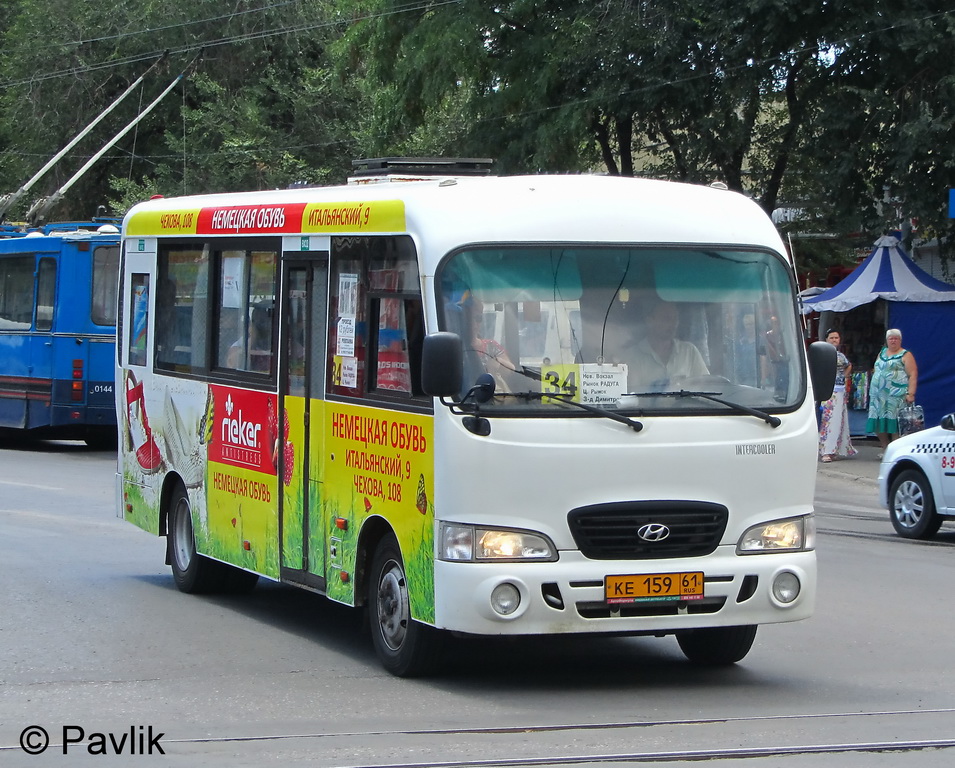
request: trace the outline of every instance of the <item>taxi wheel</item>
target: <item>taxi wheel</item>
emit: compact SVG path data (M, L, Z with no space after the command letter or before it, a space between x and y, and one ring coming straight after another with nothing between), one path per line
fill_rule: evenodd
M757 629L755 625L744 626L705 628L685 631L677 633L677 640L681 649L688 660L694 663L712 666L723 666L736 663L745 657L753 645Z
M890 518L895 531L902 537L916 539L931 539L938 531L942 522L942 517L936 514L933 492L927 479L921 471L914 469L906 469L896 478L891 487L889 495L889 504Z
M437 670L443 638L439 630L415 621L411 616L408 580L397 542L393 536L387 535L377 546L369 575L367 600L370 628L375 649L381 663L386 670L399 677L413 677L431 674Z

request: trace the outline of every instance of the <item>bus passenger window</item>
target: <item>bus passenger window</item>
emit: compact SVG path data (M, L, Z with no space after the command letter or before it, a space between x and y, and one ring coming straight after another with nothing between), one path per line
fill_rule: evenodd
M328 334L328 391L333 394L351 397L382 397L389 400L420 396L420 358L424 335L420 279L413 241L406 236L333 237L331 250Z
M379 312L375 389L408 394L420 394L420 357L423 340L423 328L421 304L420 300L404 300L397 298L383 298L378 302Z
M217 366L237 371L269 375L274 371L273 341L275 328L274 306L275 302L277 253L272 250L222 250L220 264L219 295L215 325L218 330Z
M262 302L251 307L248 320L245 324L246 332L241 334L230 346L227 352L226 367L238 370L269 374L272 369L273 354L272 350L273 310L271 303Z
M156 343L155 364L158 369L181 372L205 371L208 330L207 318L209 255L206 249L171 247L160 252L158 262L159 271L156 301Z
M147 361L148 329L149 281L149 274L132 274L130 283L132 299L130 309L131 315L128 360L130 365L145 366Z

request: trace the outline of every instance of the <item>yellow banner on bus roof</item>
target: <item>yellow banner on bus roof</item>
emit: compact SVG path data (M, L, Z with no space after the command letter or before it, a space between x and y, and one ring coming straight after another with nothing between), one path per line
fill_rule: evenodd
M311 203L306 205L301 224L301 233L371 232L404 232L406 227L404 203L400 200L385 200L369 202L349 203Z
M131 236L147 236L189 234L195 234L200 209L184 209L175 211L145 211L134 213L129 219L126 225L126 235Z
M255 204L250 205L214 206L176 210L155 211L145 210L134 213L127 221L125 235L132 237L189 235L217 235L262 234L402 232L406 230L404 203L399 199L382 201Z

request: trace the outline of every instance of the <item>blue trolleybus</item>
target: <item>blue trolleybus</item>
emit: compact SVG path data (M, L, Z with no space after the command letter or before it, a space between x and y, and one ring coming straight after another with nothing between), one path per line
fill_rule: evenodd
M10 228L0 234L0 430L16 430L38 438L81 439L96 447L115 445L116 429L113 383L119 232L116 226L102 222L50 224L26 233Z

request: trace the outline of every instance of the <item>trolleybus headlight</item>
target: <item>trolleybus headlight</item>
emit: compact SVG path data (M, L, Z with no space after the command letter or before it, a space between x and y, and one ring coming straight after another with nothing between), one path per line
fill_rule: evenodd
M488 529L471 526L445 523L441 527L439 550L439 559L451 561L521 561L528 560L551 561L556 559L556 550L549 540L543 535L529 531L502 529Z
M747 530L740 539L737 548L738 554L753 554L789 551L805 551L815 549L815 519L810 515L773 521L755 526Z

